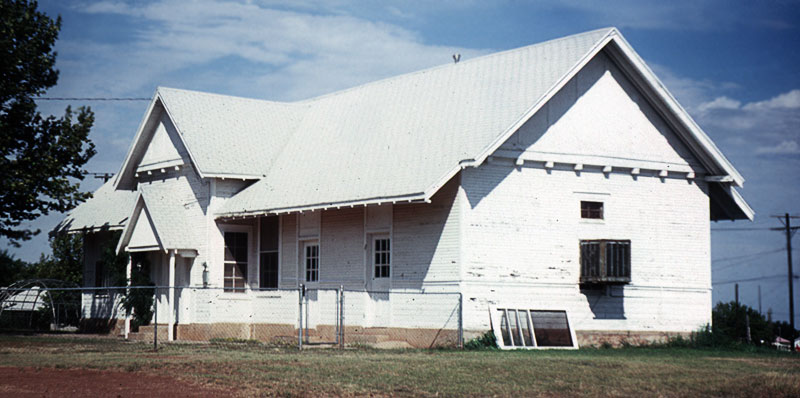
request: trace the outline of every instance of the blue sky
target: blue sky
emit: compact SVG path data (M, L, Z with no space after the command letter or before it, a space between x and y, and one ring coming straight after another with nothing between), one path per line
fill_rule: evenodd
M169 0L150 2L41 0L39 8L53 16L61 14L65 22L57 46L60 81L47 95L77 97L150 97L158 85L272 100L298 100L386 77L450 62L452 53L460 52L464 59L607 26L616 26L747 180L742 193L758 214L754 223L712 223L712 260L714 282L762 278L740 284L740 300L758 308L757 288L761 286L763 311L772 308L775 318L788 318L785 241L782 234L767 229L781 225L769 215L787 212L800 216L800 73L800 7L799 1L576 1L370 1L192 1ZM88 164L89 171L117 172L147 106L147 102L89 102L97 116L91 136L99 152ZM0 239L0 248L8 248L18 257L32 262L49 250L45 233L15 249ZM733 299L733 283L714 284L714 301ZM40 218L32 226L48 231L61 219L60 214ZM39 102L43 112L61 113L68 102ZM96 189L100 182L88 179L81 185L88 190ZM744 231L722 231L726 228L751 228Z

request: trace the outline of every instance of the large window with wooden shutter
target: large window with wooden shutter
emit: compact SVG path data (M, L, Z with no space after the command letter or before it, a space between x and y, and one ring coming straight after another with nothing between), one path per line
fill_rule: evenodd
M631 242L628 240L580 240L580 255L581 273L580 282L585 284L598 283L628 283L631 279Z

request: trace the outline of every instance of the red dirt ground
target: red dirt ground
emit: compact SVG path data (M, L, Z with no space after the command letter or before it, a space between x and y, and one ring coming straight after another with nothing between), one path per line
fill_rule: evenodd
M100 370L0 367L0 397L47 397L51 396L68 397L153 397L167 396L196 397L227 396L231 393L195 385L169 377L138 372L131 372Z

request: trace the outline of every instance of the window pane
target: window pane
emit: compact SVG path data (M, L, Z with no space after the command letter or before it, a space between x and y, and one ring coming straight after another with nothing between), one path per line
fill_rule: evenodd
M259 286L261 288L278 288L278 252L260 253L260 268L259 273L260 277Z
M318 258L319 249L319 245L307 245L306 248L306 256L305 260L306 274L306 281L311 282L318 281L319 257Z
M533 346L532 336L531 331L531 327L528 315L528 311L524 310L519 310L518 313L519 323L522 333L523 341L526 346Z
M247 233L239 232L226 232L224 237L225 241L225 261L247 262Z
M279 216L269 216L261 218L260 243L260 251L278 251L279 231Z
M570 330L565 311L549 311L531 310L530 313L533 323L535 336L538 346L543 347L569 347L573 346Z
M501 319L500 322L500 326L503 343L504 346L511 346L512 344L509 331L506 311L501 309L500 312Z
M585 201L581 201L581 218L599 219L603 219L603 202Z
M246 279L247 271L247 264L245 263L237 263L235 268L236 270L236 276L237 278Z
M513 341L515 346L522 346L522 340L521 338L517 320L517 310L507 309L508 315L510 328Z

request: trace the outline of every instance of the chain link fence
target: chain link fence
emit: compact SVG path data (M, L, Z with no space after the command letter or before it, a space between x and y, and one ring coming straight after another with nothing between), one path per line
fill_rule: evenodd
M65 337L91 337L141 343L130 347L155 347L169 343L235 344L255 344L273 347L332 347L423 348L463 346L462 299L459 293L413 291L389 291L381 292L335 288L301 287L290 289L240 289L205 287L128 286L95 288L31 286L0 289L0 333L7 335Z

